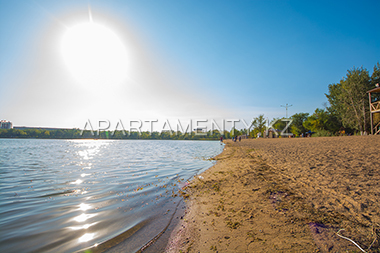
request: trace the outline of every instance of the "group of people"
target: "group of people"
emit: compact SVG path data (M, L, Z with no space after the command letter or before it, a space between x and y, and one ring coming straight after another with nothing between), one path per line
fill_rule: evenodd
M309 129L309 131L305 133L301 133L300 135L301 139L303 137L311 137L311 135L315 132L311 132Z
M236 137L232 137L232 141L236 142L238 139L240 143L241 139L241 136L237 137L239 136L234 136ZM222 142L223 142L223 138L221 135L220 140Z

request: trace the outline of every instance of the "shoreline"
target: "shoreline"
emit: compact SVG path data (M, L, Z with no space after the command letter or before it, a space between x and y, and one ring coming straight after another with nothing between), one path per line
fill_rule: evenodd
M380 185L380 169L378 165L378 145L380 136L351 136L349 137L322 137L287 139L252 139L234 143L228 139L224 151L214 158L218 163L192 180L187 189L189 196L184 217L172 232L165 252L265 252L269 251L300 252L360 251L353 243L336 235L339 229L344 229L340 234L353 240L365 250L371 252L380 246L380 206L378 202Z

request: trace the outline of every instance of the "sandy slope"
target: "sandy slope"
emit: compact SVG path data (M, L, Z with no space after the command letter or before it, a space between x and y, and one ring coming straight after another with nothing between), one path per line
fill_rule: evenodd
M187 190L190 196L186 213L183 220L173 232L167 248L167 252L254 252L325 252L360 251L353 243L337 236L336 232L343 227L341 234L352 239L366 251L372 243L369 252L378 252L380 241L380 136L353 136L345 137L244 140L239 143L228 142L223 153L216 157L217 164L205 172L191 183Z

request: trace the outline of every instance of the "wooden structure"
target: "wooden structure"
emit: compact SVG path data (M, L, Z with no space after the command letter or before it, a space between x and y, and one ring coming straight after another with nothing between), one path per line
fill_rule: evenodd
M369 97L370 115L371 133L372 135L376 135L380 133L380 121L378 122L373 122L373 117L375 113L379 113L380 115L380 95L373 98L371 95L371 93L380 93L380 88L377 83L377 87L369 91L366 92L369 93Z

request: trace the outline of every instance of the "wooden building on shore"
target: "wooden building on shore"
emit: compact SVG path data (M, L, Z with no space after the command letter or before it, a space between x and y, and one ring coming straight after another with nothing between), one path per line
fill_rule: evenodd
M369 96L370 118L371 130L371 134L374 135L380 134L380 88L378 83L375 88L366 92L370 95Z

